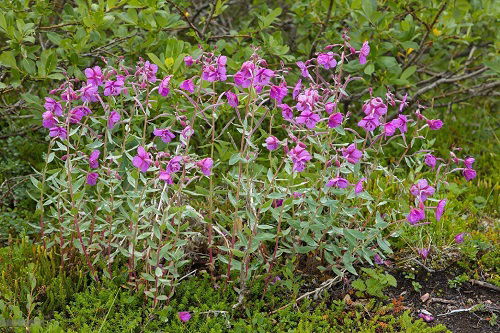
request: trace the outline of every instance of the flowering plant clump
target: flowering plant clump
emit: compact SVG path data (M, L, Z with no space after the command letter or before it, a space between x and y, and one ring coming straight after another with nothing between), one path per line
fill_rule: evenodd
M406 102L407 96L399 97L388 92L383 96L369 96L358 113L345 112L339 107L348 95L348 85L359 78L344 74L343 67L347 62L366 63L371 49L366 41L358 52L344 35L342 44L329 45L314 58L296 64L299 71L283 66L272 69L256 52L240 66L233 64L224 56L198 50L184 57L183 77L160 72L158 66L142 59L132 68L120 61L84 69L85 79L69 78L46 99L42 122L50 138L45 168L34 182L39 191L40 233L49 246L59 246L64 259L78 251L83 255L94 278L101 272L111 278L126 264L130 285L145 285L145 293L156 301L167 300L175 290L175 284L193 260L205 262L212 274L222 274L228 282L237 276L243 292L251 276L262 274L271 282L274 266L288 258L314 255L318 270L343 275L347 271L356 274L354 263L384 263L383 258L391 251L385 230L400 227L413 228L438 221L445 216L446 200L442 185L451 172L461 172L467 180L474 179L473 158L460 159L452 152L449 158L432 155L426 135L444 126L441 120L427 118L421 105L411 112ZM184 313L180 320L190 320Z

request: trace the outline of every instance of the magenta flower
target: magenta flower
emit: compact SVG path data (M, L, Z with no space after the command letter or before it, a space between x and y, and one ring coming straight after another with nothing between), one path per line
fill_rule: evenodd
M304 170L306 165L306 162L312 159L312 157L308 151L306 150L304 145L299 143L297 146L292 149L288 153L294 165L293 170L297 172L300 172Z
M179 87L184 90L191 92L191 93L194 92L194 84L192 80L184 80Z
M374 114L380 117L381 116L387 113L387 105L384 103L382 98L378 97L374 98L373 98L364 104L362 108L363 112L367 115L371 115Z
M161 96L165 97L168 96L168 95L170 91L169 84L172 77L171 75L167 76L160 82L160 83L158 87L158 92Z
M137 149L137 155L133 158L132 162L135 167L139 168L141 172L147 172L148 169L152 162L151 155L141 146L140 145Z
M228 101L228 104L233 107L236 108L237 108L238 104L239 104L238 97L236 94L230 91L226 91L225 95Z
M302 87L302 81L303 80L299 79L294 87L293 91L292 92L292 97L295 101L300 92Z
M194 134L194 129L190 126L188 125L182 130L181 135L183 138L187 140L188 139Z
M178 312L178 316L181 321L185 323L186 322L190 320L191 318L191 314L189 312L185 312L185 311L183 312Z
M93 150L89 157L89 164L90 168L95 169L99 167L99 163L98 159L100 155L100 150L96 149L94 150Z
M430 119L426 121L428 125L431 130L438 130L443 127L443 122L439 119Z
M366 178L362 178L356 183L355 188L355 194L358 194L364 191L363 184L365 180L366 182Z
M334 110L336 107L336 103L332 102L329 102L325 104L325 110L327 114L331 115Z
M282 115L285 120L289 120L289 121L293 120L293 113L292 109L289 105L285 104L281 104L277 106L282 109Z
M252 61L247 61L242 64L241 68L234 76L234 80L235 84L243 88L248 88L252 83L253 77L253 73L255 69L255 65Z
M144 64L144 65L140 71L141 74L145 76L148 81L153 83L157 81L156 75L158 70L158 66L155 64L153 64L148 61L147 60Z
M46 97L45 100L44 107L46 111L50 111L51 112L55 115L58 116L62 116L63 111L60 103L53 99L48 97Z
M281 103L281 102L285 96L286 97L288 90L286 82L283 82L279 85L272 85L270 89L270 98L274 99L278 102L276 103Z
M425 161L424 159L426 165L432 168L434 168L436 165L437 160L435 156L431 154L427 154L425 157Z
M168 184L170 185L173 184L173 180L170 173L166 171L161 170L158 177L159 179L164 181Z
M87 84L98 86L102 85L103 81L103 75L100 67L99 66L95 66L91 68L87 68L83 71L87 79Z
M307 128L311 129L315 127L316 123L320 121L320 117L317 114L306 110L301 112L300 117L299 115L296 119L296 123L299 124L305 124Z
M434 194L435 190L432 186L429 185L427 180L425 179L421 179L417 181L417 183L411 186L410 191L411 194L420 199L421 202L426 201L428 197L432 196Z
M407 216L407 218L408 222L412 225L414 225L425 218L425 210L423 209L412 208Z
M121 117L119 113L116 111L111 111L109 116L108 118L107 125L109 129L113 129L116 124L117 123L119 122Z
M463 161L466 167L467 168L472 169L472 165L474 164L475 160L473 157L468 157L463 160L465 161Z
M83 102L96 102L99 100L98 87L93 85L84 85L78 92L80 93L80 97Z
M349 145L349 146L342 149L342 154L344 158L346 158L349 163L354 164L358 163L363 154L361 151L356 148L356 145L357 144L353 143Z
M295 199L297 199L303 196L304 196L304 194L299 192L293 192L292 195Z
M283 201L285 200L281 199L276 199L274 200L273 201L273 207L276 208L281 207L283 205Z
M180 84L180 88L189 92L193 93L195 89L195 87L193 81L190 79L186 80L185 80Z
M378 116L372 115L367 115L369 116L365 116L362 120L358 122L358 126L359 126L370 132L377 128L379 125L380 124Z
M437 221L441 221L440 220L444 212L447 201L446 199L443 199L438 202L435 212L435 216Z
M67 130L63 127L58 126L50 128L49 132L49 136L52 137L58 137L64 140L65 139L67 138Z
M426 310L426 313L422 312L421 311L418 315L418 317L422 319L426 322L430 322L434 321L434 317L429 313Z
M318 91L314 89L310 88L309 88L304 91L304 93L300 94L297 99L297 104L296 106L299 111L312 111L314 107L314 104L318 101L320 97Z
M188 67L193 65L194 63L194 61L192 57L188 55L189 56L185 56L183 60L184 60L185 65L188 66Z
M79 123L82 119L83 117L92 113L90 109L88 107L84 106L78 106L74 108L69 112L69 122L73 124Z
M384 261L379 254L375 254L374 256L374 260L375 264L380 265L384 265L385 263Z
M390 137L390 136L394 135L397 128L397 125L395 125L394 120L385 124L384 125L384 134L386 137Z
M465 233L463 232L458 234L454 237L455 242L458 244L463 243L464 241Z
M86 183L90 186L95 186L97 182L97 180L99 176L99 174L95 172L90 172L89 174L88 172L86 179Z
M467 181L469 181L473 179L477 176L477 174L475 170L470 168L466 168L463 170L463 174Z
M202 78L204 80L211 82L220 81L224 81L227 79L226 72L226 67L227 58L224 56L219 56L216 61L215 63L206 65L203 67Z
M421 248L423 249L418 249L417 251L420 257L424 260L427 258L430 251L430 249L428 248Z
M124 85L124 81L123 78L117 78L116 82L111 80L105 82L104 91L104 96L116 96L120 95Z
M173 173L178 172L181 168L180 162L183 160L182 156L174 156L168 163L165 171L169 173L169 174Z
M213 160L210 158L206 158L197 162L196 164L201 170L204 175L208 177L211 175L211 170L213 166Z
M168 143L172 141L175 137L175 135L167 128L165 129L155 129L153 132L154 135L158 137L160 137L163 142Z
M254 79L254 84L258 86L264 86L268 85L272 77L274 77L274 71L271 70L266 68L258 68L256 72Z
M309 73L307 67L305 63L301 61L300 61L295 64L300 68L302 77L307 78L311 75Z
M343 189L347 188L349 185L349 183L347 179L340 177L336 177L334 178L329 180L326 185L328 187L335 187Z
M67 87L61 94L61 99L65 100L66 101L76 100L78 99L78 95L76 93L72 88L73 87Z
M364 64L366 63L366 59L368 56L370 52L370 47L368 41L365 41L362 46L359 52L359 58L360 64Z
M399 106L399 112L402 112L405 106L406 107L408 105L407 100L408 94L406 93L403 97Z
M277 149L279 145L279 141L276 137L272 136L270 136L264 141L266 142L266 146L269 151L272 151Z
M331 115L330 116L328 120L328 127L333 128L337 127L341 125L343 121L343 114L339 112L338 112Z
M57 118L55 118L53 113L51 111L47 111L42 114L42 124L45 128L49 129L56 126L57 122Z
M317 60L318 64L322 66L326 69L336 68L337 62L334 57L333 52L329 52L327 53L320 53L317 58Z
M406 133L407 131L407 126L408 120L406 116L404 115L399 115L398 118L397 118L392 121L401 132L402 133Z

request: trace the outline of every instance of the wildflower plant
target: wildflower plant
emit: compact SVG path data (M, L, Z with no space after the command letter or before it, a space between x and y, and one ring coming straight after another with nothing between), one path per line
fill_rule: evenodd
M345 112L341 107L351 83L362 78L346 74L342 67L349 62L367 63L371 49L366 41L358 52L344 34L342 43L328 46L314 57L291 67L283 65L272 69L257 51L243 65L235 64L225 56L199 50L189 55L182 55L184 66L182 78L160 71L157 65L141 59L134 67L128 67L120 58L116 63L103 59L104 65L84 69L84 77L68 77L46 100L42 122L50 140L44 169L32 181L38 189L37 195L40 233L49 246L58 246L64 258L78 252L83 255L93 276L97 279L100 272L109 278L115 277L114 263L125 263L130 286L144 285L146 294L158 301L169 299L190 263L195 261L204 263L213 275L220 275L227 281L237 280L244 294L247 281L256 275L265 275L271 283L274 268L288 258L315 257L320 271L337 275L356 274L355 263L382 263L391 250L388 238L398 228L417 228L445 217L446 194L443 185L451 172L462 172L467 181L474 178L473 158L434 156L427 136L444 125L439 119L427 119L424 107L408 108L407 96L371 96L365 101L359 113ZM429 178L420 177L422 170L432 172Z

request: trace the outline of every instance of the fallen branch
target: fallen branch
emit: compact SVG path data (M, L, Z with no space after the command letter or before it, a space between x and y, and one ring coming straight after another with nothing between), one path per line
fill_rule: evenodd
M482 287L488 288L494 290L498 292L500 292L500 287L497 286L489 283L487 282L477 280L473 279L472 279L469 281L473 284L478 285Z

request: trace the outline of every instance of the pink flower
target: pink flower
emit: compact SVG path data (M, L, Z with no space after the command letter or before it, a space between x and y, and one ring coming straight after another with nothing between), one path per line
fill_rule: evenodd
M463 243L464 241L465 233L463 232L458 234L454 237L455 242L458 244Z
M82 119L83 117L92 113L90 109L88 107L82 106L78 106L74 108L69 112L69 122L73 124L79 123Z
M189 92L193 93L195 89L193 81L190 79L184 81L180 84L180 88Z
M315 103L319 100L320 97L318 91L314 89L310 88L309 88L304 91L304 93L300 94L297 99L297 104L296 106L299 111L312 111Z
M99 176L99 174L94 172L90 172L89 174L88 172L86 179L86 183L90 186L95 186L97 182L97 180Z
M236 94L230 91L226 91L225 95L228 101L228 104L233 107L236 108L238 105L239 104L238 97Z
M307 67L305 63L301 61L300 61L295 64L300 68L302 77L307 78L311 75L309 73Z
M67 132L65 128L63 127L58 126L50 128L49 132L49 136L52 137L58 137L64 140L65 139L67 138Z
M169 174L173 173L178 172L181 168L180 162L183 160L182 156L174 156L168 163L165 171L169 173Z
M61 94L61 99L65 100L66 101L76 100L78 99L78 95L76 93L72 88L73 87L67 87Z
M325 104L325 110L327 114L331 115L334 110L336 107L336 103L332 102L329 102Z
M297 172L300 172L304 170L306 165L306 162L312 159L312 157L308 151L306 150L304 145L299 143L297 146L292 149L288 153L294 165L293 170Z
M172 77L171 75L167 76L160 82L160 83L158 87L158 92L161 96L165 97L168 96L168 95L170 91L169 84Z
M42 124L45 128L49 129L56 126L57 122L57 118L55 118L53 113L51 111L47 111L42 114Z
M255 68L255 64L251 61L247 61L242 64L241 68L234 76L234 80L235 84L243 88L248 88L252 83L253 77L253 73Z
M466 168L463 170L463 174L467 181L469 181L473 179L477 176L477 174L475 170L470 168Z
M156 79L156 74L158 70L158 66L155 64L153 64L148 61L147 60L144 64L144 65L139 71L148 81L153 83L156 82L157 78Z
M274 71L271 70L266 68L259 68L256 72L254 79L254 84L258 86L264 86L268 85L272 77L274 77Z
M185 65L188 66L188 67L193 65L194 63L194 61L192 57L188 55L189 56L185 56L183 60L184 60Z
M185 140L189 139L194 133L194 131L192 127L188 125L182 130L181 135Z
M412 225L414 225L425 218L425 210L423 209L412 208L407 216L407 218L408 222Z
M431 130L438 130L443 127L443 122L439 119L430 119L426 121L428 125Z
M421 248L423 249L418 249L417 251L421 258L424 260L426 259L430 251L428 248Z
M326 186L329 187L335 187L343 189L347 188L349 185L349 183L347 179L340 177L335 177L327 182Z
M95 169L99 167L99 163L98 159L100 155L100 150L96 149L94 150L93 150L89 157L89 164L90 168Z
M272 151L277 149L279 145L279 141L276 137L272 136L270 136L264 141L266 142L266 146L269 151Z
M399 108L399 112L402 112L405 106L406 107L408 105L407 100L408 94L406 93L401 101Z
M196 164L201 170L204 175L208 177L211 175L211 170L213 166L213 160L210 158L206 158L197 162Z
M317 58L317 60L318 64L322 66L326 69L336 68L337 62L334 57L333 52L329 52L327 53L320 53Z
M390 136L394 135L397 128L397 125L394 124L394 120L388 123L384 124L384 134L386 137L390 137Z
M188 312L178 312L178 316L181 321L185 323L186 322L190 320L191 318L191 314Z
M158 177L159 179L164 181L168 184L170 185L173 184L173 180L171 176L171 174L166 171L161 170Z
M175 136L168 128L166 129L156 129L152 132L155 136L160 137L163 142L168 143L172 141L175 137Z
M465 161L463 161L466 167L467 168L472 169L472 165L474 164L475 160L473 157L468 157L463 160Z
M428 312L426 310L424 314L424 312L421 312L418 314L419 318L423 319L426 322L430 322L434 321L434 317Z
M203 68L202 79L211 82L220 81L224 81L227 79L226 72L226 67L227 58L224 56L219 56L214 63L205 65Z
M303 196L304 196L304 194L299 192L293 192L292 195L295 199L297 199Z
M124 85L124 81L123 78L117 78L116 82L111 80L105 82L104 91L104 96L116 96L120 95Z
M428 197L433 195L435 191L433 187L429 185L427 180L425 179L419 179L416 184L412 185L410 189L410 193L421 200L422 202L427 200Z
M107 125L109 129L113 129L116 124L117 123L119 122L121 117L119 113L116 111L111 111L109 116L108 118Z
M435 156L431 154L427 154L425 157L425 161L424 159L426 165L432 168L434 168L436 165L437 160Z
M362 108L363 112L367 115L371 115L374 114L378 116L381 116L387 113L387 105L384 103L382 98L378 97L376 97L365 103Z
M435 216L437 221L441 221L440 220L444 212L446 204L446 199L443 199L438 202L435 212Z
M305 124L307 128L311 129L315 127L316 123L320 121L320 117L317 114L310 111L305 110L301 112L300 116L296 118L296 123L299 124Z
M294 88L292 92L292 97L295 101L300 92L300 91L302 87L302 81L303 80L299 79L294 87Z
M99 97L98 91L98 87L93 85L84 85L79 91L81 100L84 102L96 102L99 100L98 95Z
M133 158L132 162L135 167L139 168L141 172L147 172L148 169L152 162L151 155L141 146L140 145L137 149L137 155Z
M293 113L292 109L289 105L285 104L281 104L277 106L282 109L282 115L285 120L289 120L289 121L293 120Z
M362 46L359 52L359 58L360 64L364 64L366 63L366 59L368 56L370 52L370 47L368 41L365 41Z
M281 103L281 102L288 92L288 90L286 82L283 82L279 85L272 85L270 89L270 98L275 99L277 103Z
M331 114L328 120L328 127L333 128L337 127L341 125L343 121L343 114L339 112L333 114Z
M45 100L44 107L46 111L50 111L51 112L55 115L58 116L62 116L62 107L60 103L53 99L48 97L46 97Z
M357 144L353 143L349 145L349 146L342 149L342 154L344 158L346 158L349 163L354 164L358 163L363 154L361 151L356 148L356 145Z
M355 188L355 194L358 194L364 191L363 184L364 181L366 181L366 178L363 178L361 179L356 183Z
M379 126L380 123L379 120L378 116L372 115L367 115L369 116L365 116L362 120L358 122L358 126L362 127L363 128L367 131L372 131Z
M400 133L406 133L407 131L407 126L408 120L406 116L404 115L399 115L398 118L397 118L393 120L392 121L397 128L402 132Z
M101 69L99 66L95 66L91 68L87 68L83 71L87 79L87 84L98 86L102 85L103 81L103 77Z

